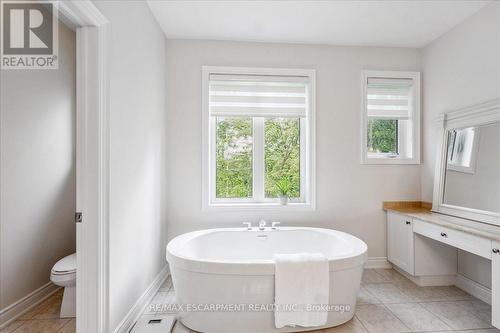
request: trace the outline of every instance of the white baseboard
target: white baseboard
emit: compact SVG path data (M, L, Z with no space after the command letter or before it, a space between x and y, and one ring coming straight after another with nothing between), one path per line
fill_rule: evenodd
M437 275L433 276L429 275L423 276L414 276L404 271L397 266L394 265L393 268L402 275L417 285L422 287L437 286L452 286L456 284L456 275Z
M484 286L462 275L458 274L456 277L456 286L461 289L465 291L475 297L491 305L492 299L492 295L491 290Z
M51 282L46 283L46 284L5 308L0 310L0 329L2 329L21 316L39 304L50 296L57 291L60 287L56 286Z
M422 287L439 286L452 286L456 284L456 276L454 275L439 275L437 276L419 276L417 282L416 280L416 284Z
M388 269L392 268L392 264L387 260L387 257L369 257L364 267L366 269Z
M169 267L167 264L161 271L150 285L139 298L117 327L113 332L116 333L128 333L132 328L135 322L138 320L145 309L150 303L169 274Z
M405 272L395 265L393 268L416 284L420 286L445 286L454 285L459 288L463 290L473 296L491 305L492 299L492 294L491 290L475 281L472 280L460 274L454 275L432 276L413 276Z

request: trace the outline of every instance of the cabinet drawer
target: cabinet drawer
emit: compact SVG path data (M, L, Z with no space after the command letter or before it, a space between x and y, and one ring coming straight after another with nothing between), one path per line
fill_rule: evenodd
M415 219L413 229L414 232L458 248L486 258L491 259L491 248L492 244L490 240L473 235L460 231Z

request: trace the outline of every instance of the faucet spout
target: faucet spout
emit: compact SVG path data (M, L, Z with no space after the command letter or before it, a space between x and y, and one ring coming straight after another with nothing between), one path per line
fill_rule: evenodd
M266 225L266 220L265 222L262 218L259 222L259 230L262 231L264 230Z

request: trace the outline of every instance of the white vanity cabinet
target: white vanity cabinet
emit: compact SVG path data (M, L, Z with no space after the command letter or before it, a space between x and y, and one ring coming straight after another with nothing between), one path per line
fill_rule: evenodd
M500 329L500 242L495 242L495 240L492 244L492 325Z
M395 265L398 270L403 271L414 277L413 281L422 286L453 284L457 270L457 252L456 248L440 242L436 242L429 238L430 233L427 228L429 224L405 214L392 211L387 211L387 245L388 261Z
M388 246L387 250L388 254L388 260L403 270L412 275L414 274L414 238L412 228L412 218L393 212L387 212L387 236Z

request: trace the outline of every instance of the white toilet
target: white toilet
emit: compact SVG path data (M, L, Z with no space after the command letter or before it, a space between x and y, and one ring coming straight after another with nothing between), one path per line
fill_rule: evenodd
M76 252L59 260L53 267L51 271L51 281L56 285L64 287L64 292L61 306L60 315L61 318L70 318L76 316Z

